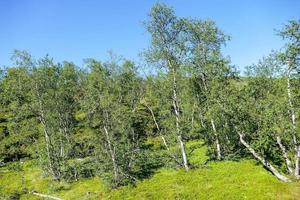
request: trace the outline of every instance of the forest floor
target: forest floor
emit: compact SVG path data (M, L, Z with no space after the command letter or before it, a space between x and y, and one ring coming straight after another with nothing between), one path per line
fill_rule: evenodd
M186 172L184 170L166 169L166 168L158 170L152 177L139 182L134 186L127 186L113 190L109 190L101 181L98 177L88 179L84 179L71 183L59 183L43 177L41 171L34 161L27 161L23 163L23 171L16 171L12 170L8 167L0 167L0 198L28 200L26 199L39 199L42 198L28 193L28 191L35 191L40 193L52 195L67 200L108 199L135 199L139 200L146 199L214 199L230 199L234 200L243 199L257 200L262 199L300 199L300 182L288 183L281 182L254 160L245 160L237 162L232 161L212 162L206 163L207 158L205 154L206 148L202 147L192 152L191 162L199 167ZM22 187L27 189L22 192Z

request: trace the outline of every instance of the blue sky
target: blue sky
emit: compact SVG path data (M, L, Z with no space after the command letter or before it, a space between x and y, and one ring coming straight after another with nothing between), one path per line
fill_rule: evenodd
M139 60L138 54L149 45L149 36L145 31L142 23L146 18L151 6L158 1L146 0L62 0L0 0L0 66L12 64L10 59L13 49L27 50L37 58L43 56L47 53L57 61L69 60L80 66L84 58L108 59L107 51L110 50L127 58ZM264 55L268 54L273 49L279 49L283 44L280 38L275 34L274 29L279 29L288 19L300 19L300 0L176 0L163 0L174 8L178 16L194 17L204 19L213 19L221 29L233 38L223 50L224 54L230 56L233 63L242 70L244 66L254 63Z

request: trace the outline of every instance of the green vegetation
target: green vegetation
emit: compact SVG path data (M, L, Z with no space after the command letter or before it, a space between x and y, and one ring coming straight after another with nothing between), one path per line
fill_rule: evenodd
M111 190L103 184L101 184L101 179L97 178L84 179L70 183L53 181L42 176L42 172L33 160L24 162L24 172L10 170L6 167L1 169L0 174L1 181L0 186L2 194L6 194L7 196L20 193L20 199L40 199L32 194L22 193L22 187L26 187L30 191L34 190L41 193L49 194L66 199L164 199L219 199L223 198L228 199L296 199L300 198L299 190L300 188L300 183L284 183L279 181L256 162L253 160L244 160L237 162L233 161L215 162L214 161L206 163L208 158L205 154L207 148L204 146L196 149L191 156L191 162L199 167L186 172L184 170L166 169L168 168L161 169L150 178L136 183L136 185L125 186L120 188ZM200 144L194 141L193 144L189 143L189 147ZM22 176L24 176L24 182L22 185Z
M300 158L300 21L290 21L277 33L286 41L286 45L279 51L275 51L247 69L245 77L241 76L222 53L221 49L230 38L221 31L213 21L178 17L172 9L164 4L159 3L153 6L145 23L145 28L151 36L151 45L143 54L150 74L140 75L141 67L132 61L112 55L110 60L104 62L93 59L86 59L83 67L79 67L70 62L57 63L48 56L35 60L28 52L16 50L12 58L15 64L1 71L0 82L0 193L4 199L34 199L33 195L52 195L67 199L218 199L299 199Z

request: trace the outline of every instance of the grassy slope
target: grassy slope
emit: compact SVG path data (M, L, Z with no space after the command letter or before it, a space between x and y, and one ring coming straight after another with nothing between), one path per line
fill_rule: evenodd
M78 199L82 200L89 199L235 199L300 199L300 183L283 183L279 181L254 161L252 160L246 160L238 162L225 161L221 162L211 162L206 165L201 165L206 161L205 150L205 146L193 152L191 159L192 163L199 165L201 167L186 172L182 170L162 169L155 174L152 178L137 183L136 187L128 186L110 191L102 184L100 178L81 180L72 184L68 183L59 183L43 178L40 169L31 162L24 163L25 173L25 179L24 184L30 190L34 190L41 193L50 194L66 199ZM10 171L6 168L0 168L0 193L6 194L21 190L22 186L21 173ZM40 199L30 194L23 194L20 199Z

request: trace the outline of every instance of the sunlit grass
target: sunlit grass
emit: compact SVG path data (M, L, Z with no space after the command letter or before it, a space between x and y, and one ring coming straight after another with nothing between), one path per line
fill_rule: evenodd
M207 148L203 146L193 151L190 160L194 165L199 167L189 171L170 169L161 169L155 173L152 177L139 182L134 186L128 186L113 190L108 190L98 177L88 179L84 179L71 183L59 183L43 177L42 173L38 166L32 161L28 161L23 164L24 172L12 171L6 167L0 168L0 191L2 195L7 195L19 192L25 187L29 191L36 191L42 193L49 194L66 199L74 200L99 199L172 199L257 199L300 199L300 183L284 183L279 181L254 160L245 160L238 162L229 161L215 162L210 162L206 165L204 165L207 159L205 153ZM20 196L20 199L39 199L38 197L25 193ZM199 144L200 143L196 141L188 144L188 149ZM22 172L25 176L22 182Z

